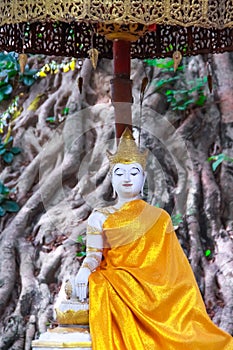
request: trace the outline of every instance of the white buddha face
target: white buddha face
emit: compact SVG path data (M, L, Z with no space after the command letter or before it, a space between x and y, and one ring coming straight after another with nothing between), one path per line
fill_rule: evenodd
M119 199L132 199L137 197L140 193L144 185L145 179L145 174L141 165L138 163L127 164L117 163L112 170L112 185L117 194Z

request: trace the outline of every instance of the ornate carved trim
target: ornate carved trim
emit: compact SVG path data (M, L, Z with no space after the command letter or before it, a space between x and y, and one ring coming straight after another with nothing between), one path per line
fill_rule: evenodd
M93 25L85 23L74 23L54 22L47 23L35 22L30 24L26 23L22 23L18 25L5 25L0 28L0 50L22 52L36 54L41 54L84 58L89 57L88 52L92 46L98 49L99 53L99 58L107 58L112 59L112 41L107 40L104 36L93 32ZM161 26L157 25L156 31L147 33L136 41L131 43L131 57L141 59L159 57L171 57L176 48L177 42L179 51L185 56L210 53L220 53L226 51L233 51L233 28L227 28L222 30L201 28L192 26L187 28L178 26Z
M1 0L0 5L0 25L24 22L43 21L49 21L47 20L70 22L75 21L94 22L92 23L101 22L108 24L115 23L139 23L148 25L155 23L159 25L201 26L208 28L217 28L222 29L233 25L233 15L232 0L226 0L222 1L214 0L149 0L145 1L141 0L120 0L116 1L106 0L64 0L60 1L46 0L29 1L27 0Z

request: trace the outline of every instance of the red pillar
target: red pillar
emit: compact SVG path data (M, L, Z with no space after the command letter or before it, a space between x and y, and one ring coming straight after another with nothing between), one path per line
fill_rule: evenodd
M112 102L114 106L115 112L116 138L119 139L124 130L127 126L132 130L132 114L131 110L132 100L132 82L130 79L130 52L131 44L129 41L121 40L113 40L113 50L114 72L114 76L111 82L111 88Z

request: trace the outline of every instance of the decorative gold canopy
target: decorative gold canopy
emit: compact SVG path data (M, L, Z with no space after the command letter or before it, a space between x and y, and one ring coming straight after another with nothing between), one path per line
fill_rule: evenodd
M233 26L233 5L232 0L135 0L45 0L0 0L0 25L24 22L45 21L49 20L67 22L77 21L92 22L100 22L108 24L113 23L139 23L148 25L155 23L159 25L199 26L207 28L216 28L221 29Z
M147 59L145 58L171 57L177 48L185 56L233 51L233 0L0 0L0 50L39 54L65 56L81 58L89 57L90 47L98 50L99 58L113 58L112 39L120 38L117 28L120 28L120 34L124 34L123 40L131 40L131 58Z

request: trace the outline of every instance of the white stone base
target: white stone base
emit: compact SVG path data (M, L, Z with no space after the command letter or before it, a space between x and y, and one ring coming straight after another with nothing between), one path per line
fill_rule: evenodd
M89 332L87 328L71 327L64 327L60 326L53 329L47 331L47 332L40 335L39 339L32 341L32 350L52 350L50 349L58 350L62 349L69 350L71 349L76 350L91 350L91 337Z

